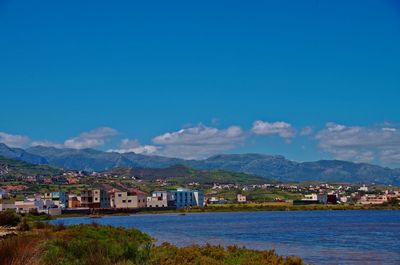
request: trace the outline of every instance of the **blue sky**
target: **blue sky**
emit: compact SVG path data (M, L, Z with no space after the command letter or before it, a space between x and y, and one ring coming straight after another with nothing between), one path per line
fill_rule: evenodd
M0 0L0 142L23 147L40 144L77 148L88 147L122 152L131 151L189 158L205 157L218 153L233 153L254 152L283 155L291 159L302 161L331 158L370 162L392 166L400 166L400 48L400 3L394 0L380 1L239 1L117 1L12 1Z

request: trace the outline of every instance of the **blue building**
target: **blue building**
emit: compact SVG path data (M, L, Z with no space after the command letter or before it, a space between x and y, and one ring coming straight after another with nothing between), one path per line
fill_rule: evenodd
M202 191L186 189L182 188L179 188L175 190L170 190L168 193L168 199L169 205L174 206L177 208L196 207L203 207L203 204L204 200Z

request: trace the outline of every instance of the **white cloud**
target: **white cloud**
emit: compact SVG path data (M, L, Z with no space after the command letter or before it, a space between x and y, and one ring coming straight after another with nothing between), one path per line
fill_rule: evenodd
M114 136L118 134L118 131L112 128L106 127L100 127L87 132L82 132L79 136L69 139L67 139L64 143L64 147L77 149L92 148L96 147L103 146L109 138Z
M4 132L0 132L0 143L3 143L10 147L18 147L18 148L26 146L30 141L29 137L21 135L17 135L9 134Z
M142 145L144 146L133 147L135 148L119 149L110 149L106 151L108 152L112 152L121 153L130 153L132 152L137 154L150 155L155 155L156 153L159 149L157 146L149 145Z
M397 128L384 126L373 126L369 127L365 126L347 126L331 122L326 124L325 128L318 132L316 138L319 142L319 146L325 151L332 154L337 159L350 160L362 162L370 162L376 160L386 163L400 162L400 132Z
M188 159L203 158L220 153L233 148L244 141L245 135L242 129L237 126L232 126L225 129L221 129L205 126L201 124L194 127L187 128L174 132L170 132L157 136L153 138L153 143L160 146L159 154L172 157L178 157Z
M87 132L82 132L79 136L68 139L63 142L65 143L56 143L46 140L31 140L28 136L16 135L8 134L0 131L0 141L8 146L13 147L43 146L48 147L64 148L64 147L77 149L99 147L105 144L108 139L118 134L117 130L107 127L100 127Z
M277 135L281 137L286 139L293 138L295 135L295 130L291 124L286 122L281 121L275 122L269 122L258 120L253 123L252 132L257 135Z
M111 149L106 152L110 152L125 153L133 152L137 154L153 155L157 152L159 148L157 146L149 145L141 145L139 141L135 139L123 139L120 144L119 148L117 149Z

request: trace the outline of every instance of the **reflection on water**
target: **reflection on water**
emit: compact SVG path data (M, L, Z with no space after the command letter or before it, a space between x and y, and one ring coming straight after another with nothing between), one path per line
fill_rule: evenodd
M226 245L236 244L255 249L275 249L279 255L293 255L302 257L306 262L317 264L400 264L400 245L397 241L400 237L400 211L299 211L297 212L258 212L226 213L198 213L188 214L184 216L176 214L160 214L104 217L95 221L101 224L128 227L134 227L148 233L159 241L157 243L170 242L180 246L194 244L203 244L208 243ZM86 218L63 218L52 222L62 222L67 225L82 223L91 223L94 219Z

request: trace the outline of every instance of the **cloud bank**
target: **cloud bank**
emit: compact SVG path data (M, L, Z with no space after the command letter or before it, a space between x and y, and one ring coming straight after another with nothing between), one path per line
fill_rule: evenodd
M220 129L212 127L208 127L201 124L197 125L197 126L183 129L174 132L170 132L154 137L152 141L154 144L163 146L162 147L159 152L162 155L173 157L177 157L189 159L204 158L229 150L236 147L244 141L245 134L240 126L232 126L225 129Z
M253 123L252 132L257 135L278 135L279 137L287 139L292 138L295 136L295 130L291 124L283 121L273 122L269 122L258 120Z
M334 158L338 159L362 162L370 162L375 160L387 163L400 162L400 130L397 128L383 125L367 127L359 126L347 126L331 122L330 121L316 136L316 138L319 142L319 146L325 151L333 155Z
M138 154L151 155L155 155L159 148L155 146L149 145L141 145L139 141L136 139L129 139L127 138L122 140L120 144L118 149L109 149L108 152L127 153L133 152L134 153Z
M69 139L67 139L64 143L64 147L78 149L91 148L103 146L107 140L111 137L118 135L118 131L112 128L108 127L100 127L87 132L82 132L79 136Z
M28 144L30 142L30 138L26 136L9 134L4 132L0 132L0 143L3 143L10 147L15 147L19 148L24 146Z

